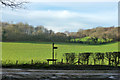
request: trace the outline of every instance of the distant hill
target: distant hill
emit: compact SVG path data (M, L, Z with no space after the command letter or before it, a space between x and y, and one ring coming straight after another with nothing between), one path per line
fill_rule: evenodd
M63 32L59 32L55 33L53 30L49 30L43 26L42 25L35 27L31 25L22 23L18 23L14 24L5 22L0 22L1 25L2 23L2 28L0 26L0 29L3 29L2 30L2 33L1 30L0 30L0 34L2 34L2 40L5 41L13 41L11 42L20 41L34 41L55 42L71 42L72 39L79 39L77 38L81 39L87 37L95 38L101 40L111 40L108 42L111 42L120 41L120 36L119 31L120 33L120 27L98 27L91 29L80 29L76 32L71 32L67 31Z

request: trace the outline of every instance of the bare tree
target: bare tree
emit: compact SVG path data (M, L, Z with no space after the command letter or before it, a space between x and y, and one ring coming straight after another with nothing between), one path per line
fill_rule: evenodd
M91 53L79 53L78 58L78 60L81 64L80 59L82 60L82 64L84 64L88 65L89 63L89 58ZM87 63L86 64L86 62L87 62Z
M79 61L83 58L80 57L82 56L81 53L79 53L78 58L78 64L79 66L79 63L84 64Z
M111 59L115 62L114 63L116 67L119 63L119 56L118 58L119 53L117 52L113 52L112 55L113 59Z
M76 62L76 57L75 53L70 53L70 64L74 64L75 60Z
M108 66L109 65L111 65L111 62L112 54L113 53L109 52L104 53L107 55L105 55L107 59L109 62Z
M104 53L96 53L96 58L99 62L99 65L102 59L102 66L104 63Z
M65 59L67 64L74 64L75 60L76 60L76 56L75 53L67 53L63 54L63 55Z
M63 54L63 55L66 61L66 63L68 63L70 59L70 53L67 53Z
M93 53L92 52L92 56L94 63L95 66L96 64L96 52L95 54Z
M21 0L0 0L0 4L3 6L9 7L13 9L14 8L24 8L23 5L27 3L28 3L28 2L24 0L25 1Z

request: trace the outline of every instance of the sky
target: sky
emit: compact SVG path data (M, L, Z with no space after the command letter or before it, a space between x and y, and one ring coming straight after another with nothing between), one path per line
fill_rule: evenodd
M25 5L26 9L11 10L10 8L2 8L2 21L5 22L11 22L16 23L20 22L27 23L34 26L35 27L41 25L48 29L51 29L56 32L62 32L66 31L75 32L79 30L80 29L89 29L101 26L105 27L116 26L118 25L118 2L31 2Z

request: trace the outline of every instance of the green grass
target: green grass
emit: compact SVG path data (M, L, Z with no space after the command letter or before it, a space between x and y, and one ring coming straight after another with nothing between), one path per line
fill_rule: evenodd
M2 59L3 63L11 63L15 63L16 60L20 61L21 63L23 62L27 62L28 64L31 60L32 58L35 61L46 61L46 59L52 58L52 42L4 42L0 43L1 45L2 43ZM117 43L113 43L102 45L90 45L75 43L55 43L55 47L56 46L58 47L58 49L54 51L57 53L57 58L59 62L62 57L63 59L63 54L69 52L67 53L71 52L75 52L77 54L83 52L111 52L118 51L118 43L120 43L120 42L115 42ZM10 59L10 62L9 61Z

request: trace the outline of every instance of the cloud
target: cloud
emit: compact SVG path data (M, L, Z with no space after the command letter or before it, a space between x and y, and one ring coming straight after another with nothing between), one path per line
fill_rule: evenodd
M86 24L81 23L79 22L80 23L74 22L70 22L72 23L61 24L63 25L59 24L55 24L50 26L49 25L45 25L45 27L47 27L50 31L50 29L55 31L56 32L60 32L58 31L62 32L67 31L73 32L79 29L83 29L84 27L84 29L88 27L88 25Z
M77 14L73 13L71 13L66 10L58 11L60 10L57 11L49 10L46 10L42 11L32 11L32 14L31 12L27 14L29 15L27 16L33 16L35 18L39 17L44 18L51 18L64 19L73 17Z
M57 32L58 31L67 31L65 30L72 31L76 31L81 28L87 29L85 28L91 28L99 26L109 26L116 25L117 23L117 10L116 12L110 11L102 12L90 13L78 12L66 10L23 10L17 11L5 10L3 11L2 12L3 16L2 16L3 21L8 21L8 22L12 21L19 22L25 22L35 26L40 25L44 25L46 28L51 29Z
M47 21L47 19L50 23L52 21L53 23L53 19L55 21L66 21L66 22L70 21L74 22L83 21L96 22L100 23L98 22L102 23L111 22L113 21L113 23L115 19L116 21L117 15L117 11L115 12L107 12L101 13L103 12L99 13L85 13L75 12L64 10L59 11L58 9L58 11L48 10L46 11L29 11L27 15L24 15L29 19L33 19L33 20L37 19L38 21L38 19L42 21L45 21L43 20Z

